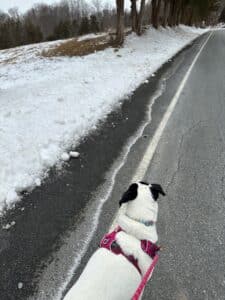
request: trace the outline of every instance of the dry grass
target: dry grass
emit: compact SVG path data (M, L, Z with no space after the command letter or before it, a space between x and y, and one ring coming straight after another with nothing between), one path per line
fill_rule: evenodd
M73 56L83 56L99 51L101 51L113 45L109 36L104 36L102 37L98 37L93 39L89 39L81 41L76 40L78 39L73 39L65 42L53 48L46 51L46 50L41 53L41 55L45 57L66 56L72 57Z

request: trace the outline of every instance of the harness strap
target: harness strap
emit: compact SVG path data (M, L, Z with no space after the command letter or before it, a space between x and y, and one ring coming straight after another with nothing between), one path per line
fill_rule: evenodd
M122 255L136 268L141 276L142 276L141 270L140 269L138 265L138 260L136 259L131 255L127 255L123 252L121 248L116 241L116 234L123 230L119 227L110 233L105 235L101 241L99 246L108 250L117 255L121 254Z
M116 241L116 237L117 233L123 231L123 229L122 228L118 226L114 231L105 235L102 239L100 243L100 247L108 250L117 255L121 254L122 255L136 268L141 276L142 277L141 269L140 268L138 264L138 260L133 257L135 256L131 255L126 255ZM157 245L149 241L145 240L141 240L141 246L142 250L154 260L155 257L157 253L160 249Z
M134 297L133 295L132 300L138 300L142 294L145 287L148 281L151 277L155 267L158 261L159 257L160 256L156 255L155 256L152 262L152 263L147 271L143 277L142 280L137 289L135 292Z

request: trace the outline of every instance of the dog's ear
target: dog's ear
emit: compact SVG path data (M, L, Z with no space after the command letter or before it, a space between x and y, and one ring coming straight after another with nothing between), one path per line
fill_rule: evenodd
M137 183L132 183L134 184L131 184L127 191L124 193L120 201L119 202L120 207L123 203L126 203L133 200L137 197L137 193L138 185Z
M159 194L163 195L164 196L166 195L161 186L162 185L156 184L151 184L150 189L154 200L157 200L159 196Z

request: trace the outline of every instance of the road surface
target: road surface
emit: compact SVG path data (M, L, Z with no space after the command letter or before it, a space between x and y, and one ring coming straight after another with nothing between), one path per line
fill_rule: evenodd
M159 202L160 211L158 227L160 242L164 247L157 267L152 279L145 292L143 299L164 299L219 300L225 299L225 233L225 200L224 187L225 153L225 31L215 31L209 39L209 34L202 36L159 70L155 77L149 78L149 83L143 85L116 111L110 114L107 119L98 130L84 140L78 149L81 154L79 161L72 161L61 175L54 169L43 186L26 195L17 208L6 215L4 222L16 221L16 225L9 231L0 230L0 264L1 268L0 295L1 300L39 299L38 300L60 299L64 292L79 275L90 256L98 245L100 239L111 223L117 210L120 196L133 177L173 98L197 55L199 55L179 96L178 102L163 132L150 164L146 166L145 180L161 183L168 195ZM18 283L23 283L22 288L18 288Z
M225 253L224 249L225 243L225 184L224 180L225 176L225 54L224 50L225 42L225 31L217 31L212 35L198 59L184 88L172 117L169 121L161 139L150 167L146 175L146 179L163 182L166 186L168 199L161 201L159 229L161 243L165 245L165 249L162 253L159 266L154 276L151 287L147 289L145 299L194 299L198 300L205 299L214 299L221 300L225 299Z

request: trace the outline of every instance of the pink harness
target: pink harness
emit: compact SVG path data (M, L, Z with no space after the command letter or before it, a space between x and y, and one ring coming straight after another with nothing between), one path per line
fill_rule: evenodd
M122 254L127 260L133 264L138 271L142 277L142 280L135 293L133 297L132 296L132 300L138 300L142 293L146 284L151 277L152 274L159 257L158 258L157 252L161 249L157 245L147 240L141 240L141 246L143 251L147 254L153 259L152 263L149 268L145 274L141 274L141 271L138 265L138 261L131 255L126 255L119 246L116 241L116 234L119 232L124 231L119 227L110 233L105 235L101 241L100 243L100 247L107 249L117 255Z

